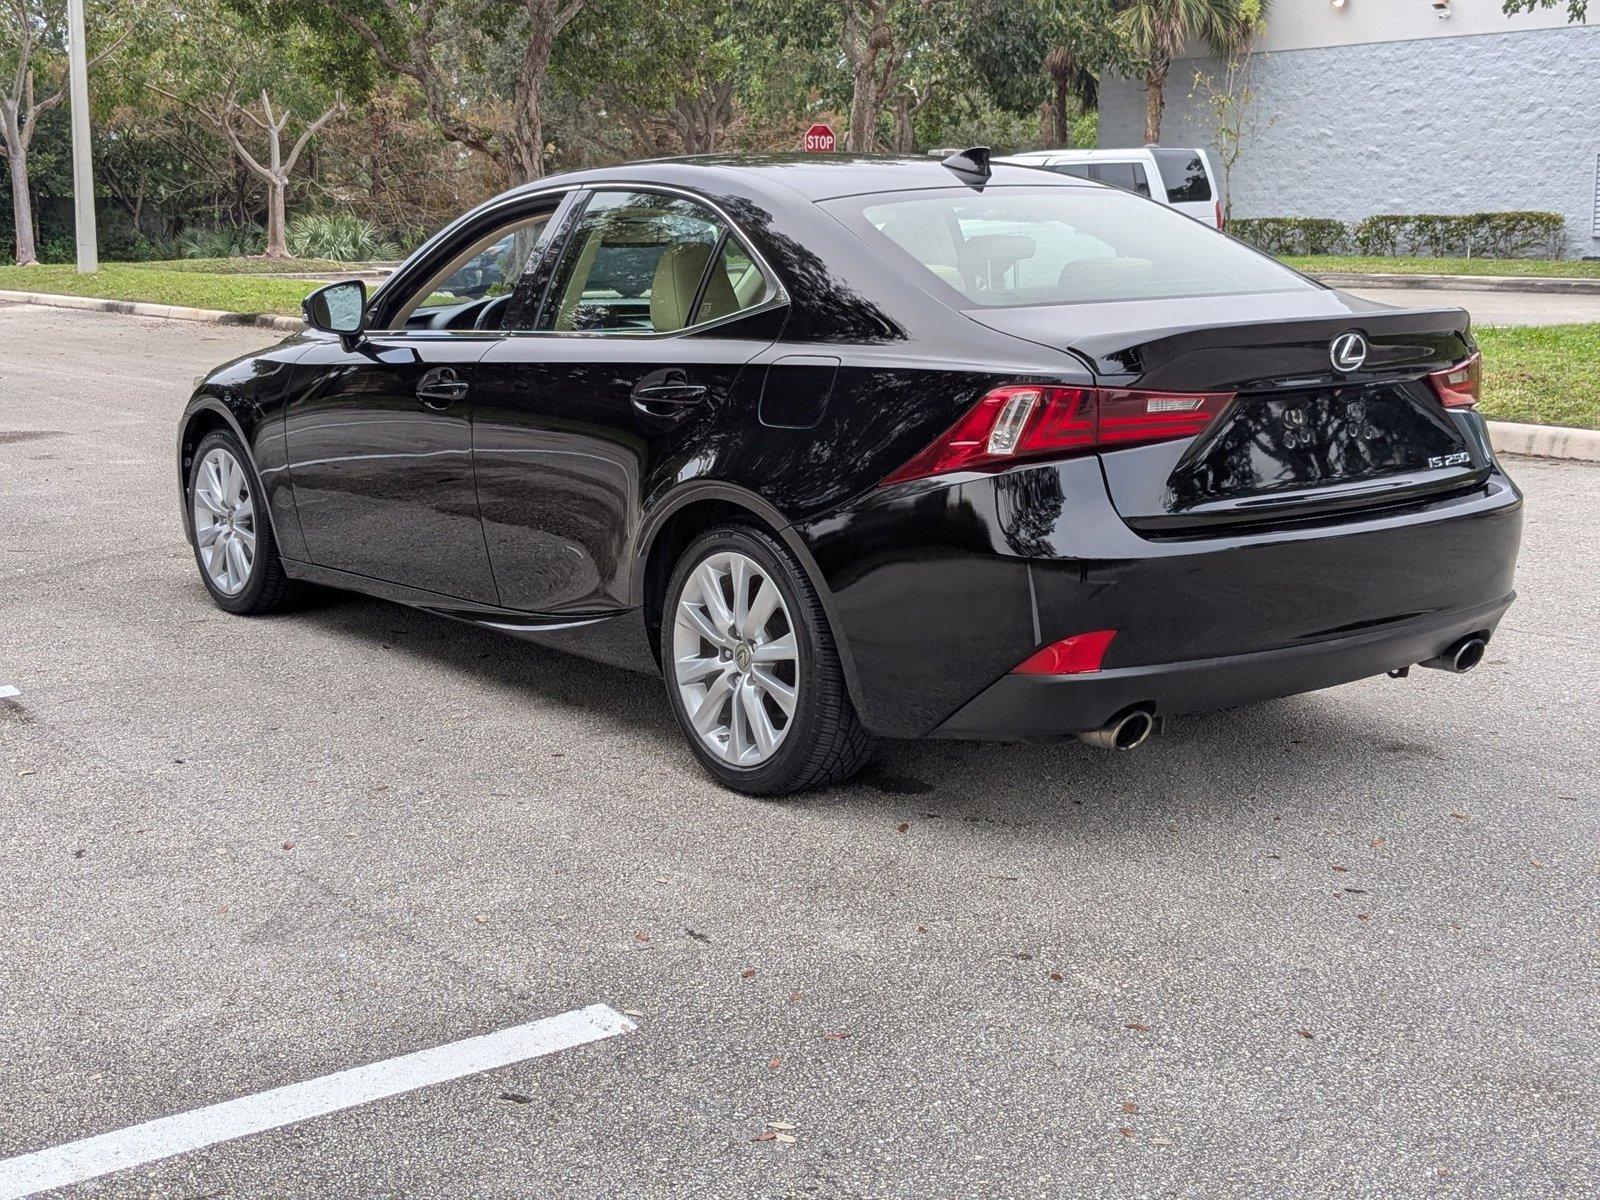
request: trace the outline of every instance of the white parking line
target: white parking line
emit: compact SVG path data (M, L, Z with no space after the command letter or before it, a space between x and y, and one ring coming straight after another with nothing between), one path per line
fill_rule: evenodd
M12 1200L282 1126L632 1031L634 1023L605 1004L597 1004L552 1017L198 1109L0 1161L0 1200Z

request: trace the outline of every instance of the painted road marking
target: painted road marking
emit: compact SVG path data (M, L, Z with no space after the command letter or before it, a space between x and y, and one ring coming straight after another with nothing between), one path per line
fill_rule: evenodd
M12 1200L97 1177L403 1093L542 1056L635 1030L635 1023L602 1003L541 1020L297 1083L0 1161L0 1200Z

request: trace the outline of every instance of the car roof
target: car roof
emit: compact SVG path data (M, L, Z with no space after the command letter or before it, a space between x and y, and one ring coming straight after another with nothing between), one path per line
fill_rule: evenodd
M714 155L655 159L552 175L527 186L534 189L560 184L648 182L689 187L714 187L736 181L782 187L812 201L883 192L962 186L966 180L930 156L798 154ZM1011 185L1097 187L1101 185L1067 176L1049 175L1031 167L1009 164L995 159L988 186Z

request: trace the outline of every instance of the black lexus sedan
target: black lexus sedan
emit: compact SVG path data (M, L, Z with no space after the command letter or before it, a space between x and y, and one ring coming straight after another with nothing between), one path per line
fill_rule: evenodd
M1469 669L1512 600L1522 498L1493 455L1476 404L1481 368L1466 314L1458 309L1401 310L1340 294L1159 203L1088 181L989 161L973 150L944 160L831 156L668 160L555 176L495 198L439 232L369 298L359 282L332 283L307 300L308 332L219 368L201 383L178 423L183 516L205 586L225 611L250 615L283 606L301 583L353 589L665 677L667 700L699 761L728 787L773 796L843 780L865 763L877 738L1081 739L1131 749L1173 715L1232 706L1425 665Z

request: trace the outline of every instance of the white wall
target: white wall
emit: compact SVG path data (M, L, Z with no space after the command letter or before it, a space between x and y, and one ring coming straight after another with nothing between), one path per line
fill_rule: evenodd
M1273 0L1266 33L1258 48L1269 51L1446 37L1563 27L1568 23L1565 0L1555 9L1508 17L1503 13L1501 0L1451 0L1451 18L1441 21L1429 0L1347 0L1342 8L1335 8L1329 0ZM1205 54L1204 46L1190 50L1191 57Z

